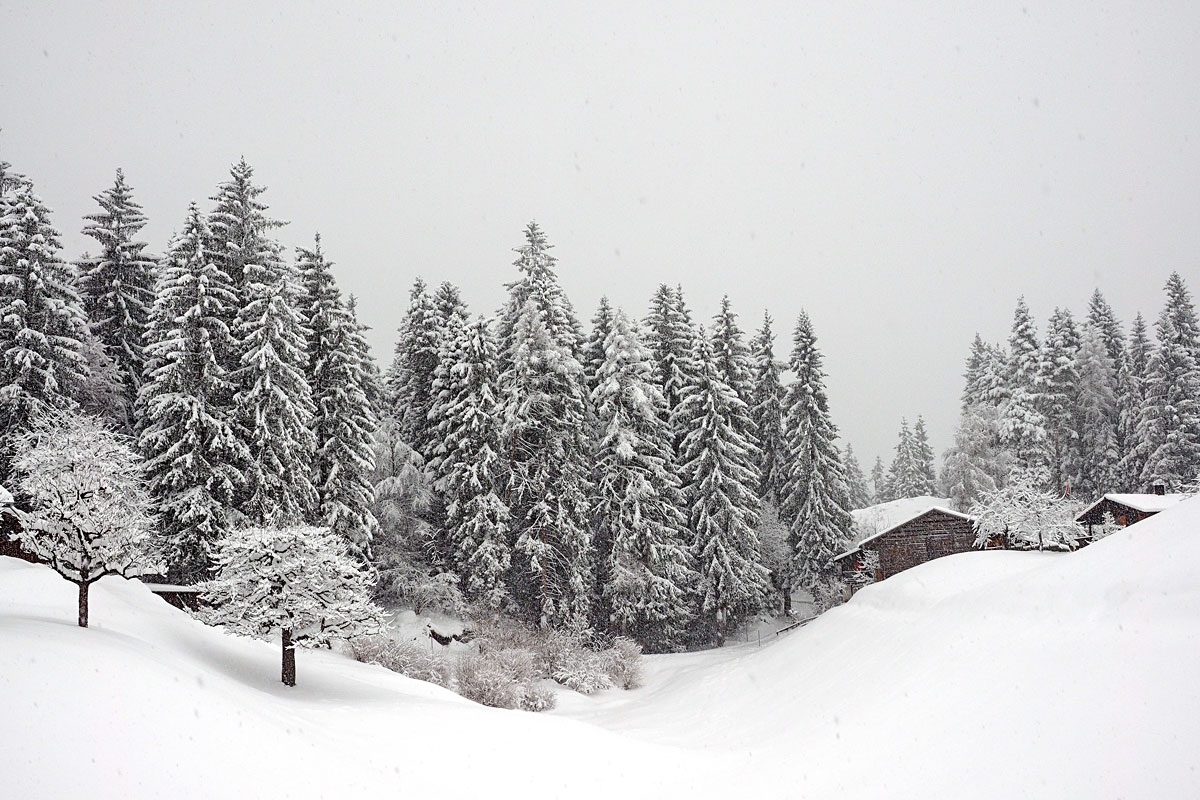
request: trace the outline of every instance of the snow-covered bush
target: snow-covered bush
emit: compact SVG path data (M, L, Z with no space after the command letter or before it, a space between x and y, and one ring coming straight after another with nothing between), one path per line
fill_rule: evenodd
M860 557L861 567L855 571L849 581L850 585L856 590L876 582L876 577L880 568L880 559L878 551L870 550L863 550Z
M973 510L977 517L975 527L977 535L976 547L985 547L992 538L1002 538L1010 548L1018 550L1043 550L1066 551L1075 549L1082 530L1075 521L1078 511L1078 504L1043 490L1030 477L1020 477L1008 485L983 495Z
M484 705L501 708L540 711L553 708L555 700L552 690L540 685L541 675L533 653L525 649L506 648L497 650L486 650L463 656L459 661L457 673L458 690L461 695Z
M1102 517L1101 525L1093 527L1091 537L1092 541L1097 541L1115 533L1123 529L1123 526L1118 524L1110 511L1105 511Z
M349 554L346 540L326 528L300 525L291 527L247 528L234 530L219 543L215 559L217 577L201 585L204 600L213 606L208 620L238 633L266 637L280 632L282 643L282 683L295 686L295 645L317 646L338 638L347 639L379 632L382 625L382 611L370 601L369 578Z
M625 637L614 637L610 647L602 653L605 658L608 677L614 686L626 690L638 688L641 684L642 676L642 648L634 641Z
M615 637L610 641L594 635L590 630L577 627L554 630L534 629L506 619L481 625L477 645L481 653L509 650L519 650L532 654L539 677L551 679L575 691L589 694L616 686L632 689L640 680L642 650L638 644L624 637Z
M357 661L377 665L410 678L429 682L448 688L454 688L454 666L452 661L412 642L399 641L384 633L358 637L351 641L351 653Z
M88 591L90 584L109 574L126 574L132 569L154 567L149 545L154 522L149 495L145 487L142 461L123 438L105 429L99 421L86 415L61 413L41 418L32 430L16 438L17 494L27 502L29 509L15 511L21 526L16 535L23 547L78 587L78 625L88 627Z

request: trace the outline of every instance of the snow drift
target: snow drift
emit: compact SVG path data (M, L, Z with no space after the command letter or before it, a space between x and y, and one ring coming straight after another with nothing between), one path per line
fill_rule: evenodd
M137 583L107 578L94 589L92 630L74 628L72 587L44 568L0 558L0 701L4 709L0 773L12 797L52 797L80 790L95 796L353 796L373 791L434 793L438 796L744 796L757 793L786 797L1192 797L1200 783L1200 694L1194 677L1200 661L1200 499L1192 499L1074 554L979 552L941 558L859 592L852 601L771 645L649 659L645 689L586 697L564 694L553 716L483 709L442 690L324 652L300 653L298 688L278 684L278 645L227 637L169 608Z

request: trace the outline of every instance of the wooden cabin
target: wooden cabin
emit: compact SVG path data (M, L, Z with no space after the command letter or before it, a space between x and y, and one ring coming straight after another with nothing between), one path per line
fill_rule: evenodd
M1078 515L1076 520L1086 531L1081 544L1086 543L1093 538L1093 529L1103 525L1105 514L1110 514L1117 525L1124 527L1137 523L1176 504L1186 497L1181 494L1168 494L1156 486L1156 492L1148 494L1112 493L1106 494Z
M878 581L925 562L944 556L976 549L975 518L940 506L932 506L890 527L864 538L852 549L835 557L832 561L840 565L843 577L851 578L867 565L869 552L878 554L878 566L874 578Z

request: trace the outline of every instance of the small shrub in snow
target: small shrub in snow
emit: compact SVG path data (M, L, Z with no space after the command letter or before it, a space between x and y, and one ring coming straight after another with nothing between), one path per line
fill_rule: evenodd
M357 637L351 644L351 651L355 659L364 663L374 664L410 678L436 684L448 688L453 688L454 671L452 662L443 656L434 654L413 642L400 642L385 634Z
M538 684L541 676L533 654L527 650L506 648L497 650L487 650L464 656L459 661L457 673L458 690L461 695L484 705L500 708L539 711L554 707L553 693Z
M642 647L632 640L624 637L615 637L610 647L603 652L608 678L614 686L626 690L638 688L641 684L642 672Z

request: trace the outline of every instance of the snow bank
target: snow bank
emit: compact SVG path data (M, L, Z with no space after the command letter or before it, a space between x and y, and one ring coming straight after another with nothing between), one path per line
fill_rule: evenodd
M1200 773L1200 694L1194 678L1200 655L1200 501L1194 498L1073 554L975 552L937 559L862 590L846 605L760 649L751 644L706 653L650 657L645 688L586 697L564 694L555 713L534 715L480 708L448 692L325 652L300 653L298 688L278 684L278 646L230 637L190 620L134 582L106 578L94 589L93 630L75 628L73 588L44 569L0 557L0 696L5 734L0 774L7 797L58 797L86 788L89 796L258 797L428 793L433 796L878 797L1194 797Z

